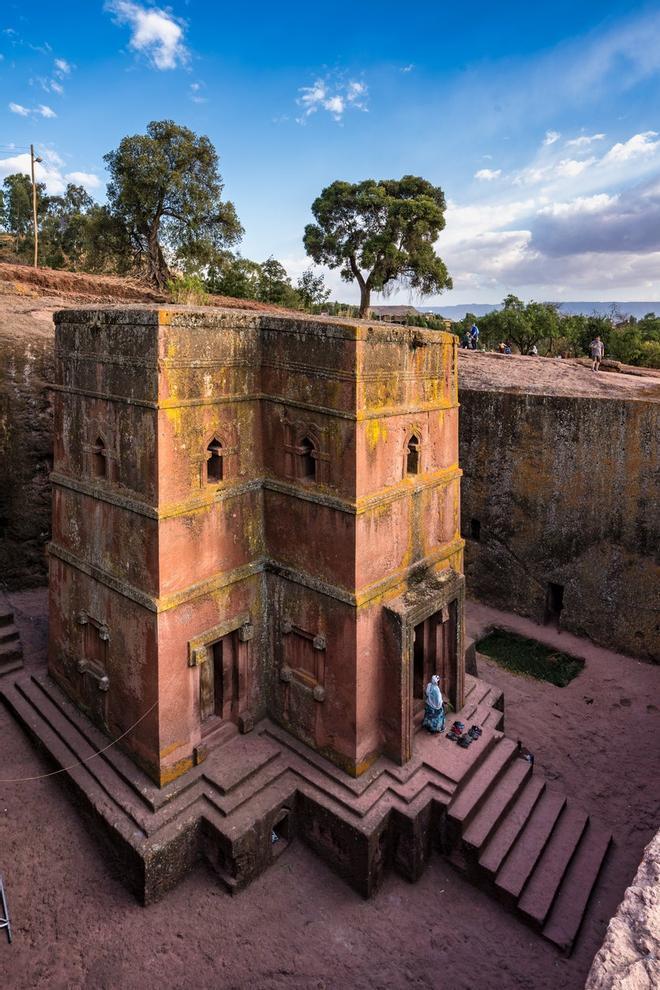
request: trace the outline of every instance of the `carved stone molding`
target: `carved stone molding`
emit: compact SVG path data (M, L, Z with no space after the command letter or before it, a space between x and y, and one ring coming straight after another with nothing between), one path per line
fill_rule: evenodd
M238 631L239 642L247 642L253 637L253 629L249 613L243 612L225 622L213 627L202 634L189 641L188 646L188 667L196 667L208 660L208 647L230 633ZM245 629L244 638L240 634ZM252 630L251 635L248 630Z

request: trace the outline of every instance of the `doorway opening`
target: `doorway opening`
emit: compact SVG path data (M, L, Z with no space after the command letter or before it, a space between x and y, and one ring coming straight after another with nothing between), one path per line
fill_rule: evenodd
M549 582L547 586L544 625L550 625L555 624L559 629L560 618L564 603L564 586L557 583Z
M236 722L239 714L239 700L238 644L236 633L230 633L207 647L207 660L200 665L200 717L203 733L212 730L219 720Z
M481 524L480 519L472 518L470 522L470 532L471 538L475 541L479 542L481 538Z
M413 713L418 712L423 706L425 698L425 689L433 674L437 674L440 680L440 687L443 697L451 702L452 706L456 708L458 679L457 632L457 602L453 601L414 627L413 654Z
M299 449L300 451L300 475L303 479L312 481L316 480L316 454L315 445L309 437L306 437L301 440Z
M271 830L271 839L272 853L274 858L280 855L289 844L292 838L290 812L289 808L283 808L277 816Z

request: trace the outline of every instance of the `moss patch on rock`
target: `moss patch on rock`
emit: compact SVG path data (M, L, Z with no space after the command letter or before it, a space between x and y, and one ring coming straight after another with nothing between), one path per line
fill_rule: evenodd
M476 651L483 654L513 673L525 675L549 682L560 687L564 687L579 674L584 666L584 660L552 649L534 640L503 630L494 630L476 644Z

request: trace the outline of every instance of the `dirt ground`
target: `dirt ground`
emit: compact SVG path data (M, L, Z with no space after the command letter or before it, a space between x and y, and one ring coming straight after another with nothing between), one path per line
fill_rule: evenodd
M231 899L202 865L160 903L144 909L134 901L87 831L57 778L0 786L0 870L4 875L14 927L14 943L9 947L0 934L0 985L15 988L93 988L97 990L131 990L135 988L258 988L262 990L338 990L348 988L432 988L436 990L580 989L607 925L636 869L644 847L657 827L658 777L656 759L660 669L587 645L585 670L565 689L514 676L484 661L479 674L505 690L508 735L522 738L537 757L536 771L557 782L614 829L617 845L610 855L572 958L566 959L436 857L415 886L391 874L373 901L363 901L304 847L294 843L248 891ZM32 776L49 770L5 709L0 705L0 777ZM44 658L46 632L45 595L42 589L11 594L30 664ZM470 606L473 629L499 617L493 610ZM566 650L575 640L560 636Z

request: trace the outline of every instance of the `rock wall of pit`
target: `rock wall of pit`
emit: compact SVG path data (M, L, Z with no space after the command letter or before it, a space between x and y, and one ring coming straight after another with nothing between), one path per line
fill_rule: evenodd
M465 566L469 594L494 606L519 612L540 622L555 621L549 612L549 584L562 587L561 627L622 652L649 659L657 659L660 516L657 499L659 459L660 404L651 400L554 396L465 388L460 391L460 463L464 473L462 487L462 533L467 539Z
M614 917L610 920L603 945L596 955L586 982L585 990L653 990L660 985L660 831L647 846L637 873Z
M49 476L52 465L52 410L48 386L53 374L53 338L39 334L12 336L3 332L0 336L0 585L10 589L24 588L43 584L47 571L44 547L50 537L51 517L51 500Z

